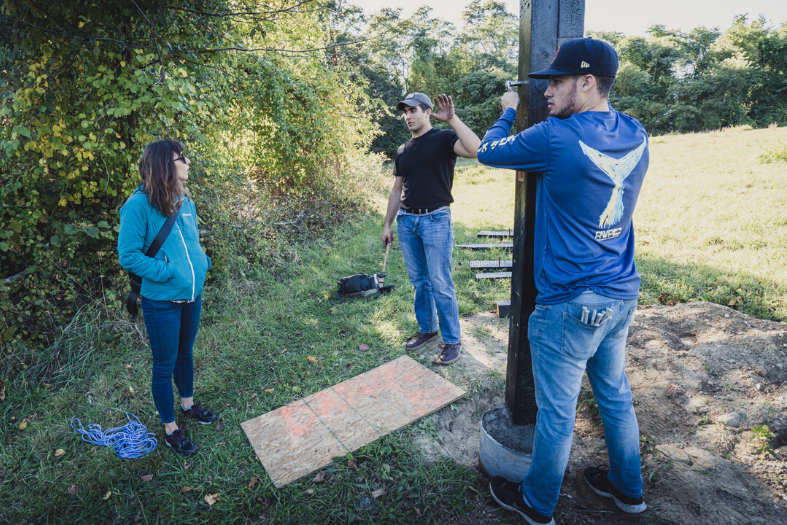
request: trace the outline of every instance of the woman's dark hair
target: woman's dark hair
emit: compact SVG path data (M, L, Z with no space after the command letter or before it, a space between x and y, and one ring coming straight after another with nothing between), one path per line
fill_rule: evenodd
M178 141L166 139L153 142L146 146L139 163L139 171L144 183L143 192L148 195L149 203L158 209L165 216L170 216L178 210L182 203L183 197L186 192L177 176L176 168L173 158L173 152L181 156L185 146Z

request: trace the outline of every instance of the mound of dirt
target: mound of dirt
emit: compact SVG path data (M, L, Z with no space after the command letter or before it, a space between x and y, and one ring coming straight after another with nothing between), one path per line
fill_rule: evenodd
M756 319L723 306L707 303L689 303L672 306L640 306L629 333L627 370L640 427L645 498L650 508L647 515L676 523L711 524L787 523L787 324ZM509 321L484 313L462 320L464 355L454 366L434 368L440 374L469 386L467 398L432 415L436 432L422 436L421 444L427 459L447 456L466 466L478 467L479 417L488 409L503 402ZM592 493L581 478L585 467L609 464L600 419L594 414L592 397L577 417L572 454L562 488L557 517L561 523L631 523L631 517L620 512L614 505ZM437 350L433 343L419 355L425 363ZM579 399L589 398L589 388Z

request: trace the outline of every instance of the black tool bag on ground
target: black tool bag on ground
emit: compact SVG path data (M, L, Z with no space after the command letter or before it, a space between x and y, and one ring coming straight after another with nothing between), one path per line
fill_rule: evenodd
M337 282L338 286L337 295L343 298L346 297L350 298L365 297L378 293L379 289L378 287L379 283L377 275L359 274L340 278Z
M166 221L144 255L154 258L157 253L169 235L176 221L179 211L178 210L166 219ZM132 317L137 317L138 313L137 304L137 299L141 290L142 278L129 271L131 290L126 302L126 306L129 313Z

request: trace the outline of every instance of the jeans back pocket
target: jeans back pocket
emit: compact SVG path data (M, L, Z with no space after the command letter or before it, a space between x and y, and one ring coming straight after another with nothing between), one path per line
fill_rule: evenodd
M561 352L565 355L578 360L586 360L593 356L609 329L609 323L614 321L615 315L613 307L617 301L601 303L582 303L569 301L564 303Z

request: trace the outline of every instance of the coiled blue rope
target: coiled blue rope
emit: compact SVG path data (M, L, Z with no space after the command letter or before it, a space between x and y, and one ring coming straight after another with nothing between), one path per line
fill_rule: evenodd
M89 424L87 431L78 418L73 418L70 423L72 430L80 434L83 441L96 445L112 447L121 459L136 459L156 449L157 441L154 434L149 432L136 416L130 413L125 413L129 422L125 426L102 431L99 424ZM76 420L78 428L73 425Z

